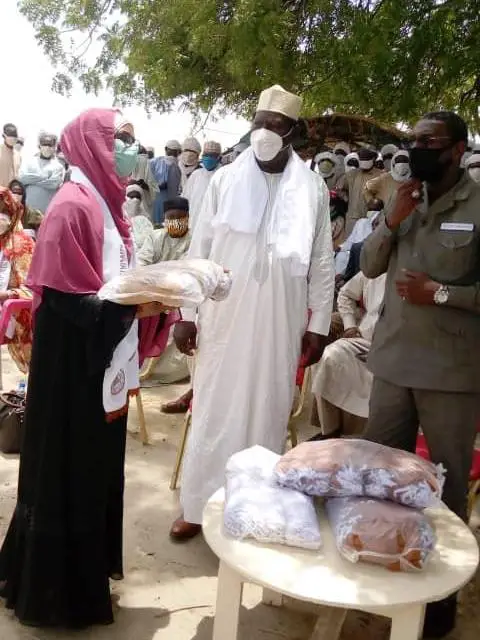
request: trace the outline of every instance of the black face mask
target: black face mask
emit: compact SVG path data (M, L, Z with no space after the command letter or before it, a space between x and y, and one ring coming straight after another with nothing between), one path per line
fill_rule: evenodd
M451 147L445 147L437 149L415 147L410 150L410 165L412 177L428 183L437 183L441 181L452 162L451 156L443 160L439 158Z

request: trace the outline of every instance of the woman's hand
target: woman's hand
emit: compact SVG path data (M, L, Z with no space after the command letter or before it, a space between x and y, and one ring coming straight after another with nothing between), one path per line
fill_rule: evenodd
M158 302L145 303L147 304L138 305L137 309L136 318L140 319L157 316L165 312L170 310L170 308Z
M0 303L2 303L8 300L13 299L18 297L18 295L12 290L8 290L4 292L0 292Z

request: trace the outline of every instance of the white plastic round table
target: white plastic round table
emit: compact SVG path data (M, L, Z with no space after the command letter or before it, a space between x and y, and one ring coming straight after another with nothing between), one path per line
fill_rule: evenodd
M213 495L205 508L203 516L203 533L207 542L220 561L213 640L236 640L243 583L248 582L264 587L264 594L273 592L301 600L336 608L336 614L339 610L355 609L390 617L392 621L390 640L417 640L422 635L425 607L427 603L440 600L462 588L474 574L479 562L478 545L470 529L454 514L445 507L427 510L435 525L437 537L436 548L425 571L414 573L392 573L384 568L362 563L353 564L341 557L336 548L334 537L323 510L319 510L323 546L319 552L278 545L266 545L247 540L240 541L226 536L223 531L224 489ZM329 627L328 640L332 640L340 633L341 626L333 633ZM270 602L282 603L274 598Z

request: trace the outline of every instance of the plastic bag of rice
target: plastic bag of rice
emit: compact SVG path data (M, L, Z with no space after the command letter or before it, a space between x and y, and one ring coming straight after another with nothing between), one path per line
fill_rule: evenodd
M108 282L100 289L98 296L102 299L125 305L138 305L153 302L159 302L170 308L187 307L194 308L200 305L208 299L219 301L225 299L229 294L232 281L231 274L212 261L200 259L168 261L132 269L114 278Z

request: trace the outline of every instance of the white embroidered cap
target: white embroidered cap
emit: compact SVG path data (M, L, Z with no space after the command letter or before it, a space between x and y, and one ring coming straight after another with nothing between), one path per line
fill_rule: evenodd
M170 150L174 150L181 151L181 145L179 141L174 139L167 141L165 147L166 148Z
M279 113L293 120L298 121L302 105L302 98L285 90L279 85L275 85L261 92L258 104L257 111L269 111Z
M348 143L341 141L334 145L334 154L338 151L344 151L346 156L347 155L351 153L351 149Z
M465 168L469 168L471 166L480 162L480 150L474 150L472 153L465 162Z
M399 149L396 145L392 144L387 144L382 147L380 152L382 157L386 155L390 155L392 156L399 151Z
M221 144L215 141L206 141L204 144L203 152L206 154L211 153L217 154L221 154Z
M184 140L182 147L182 151L191 151L196 153L199 154L201 153L201 146L197 139L193 137L189 137Z

